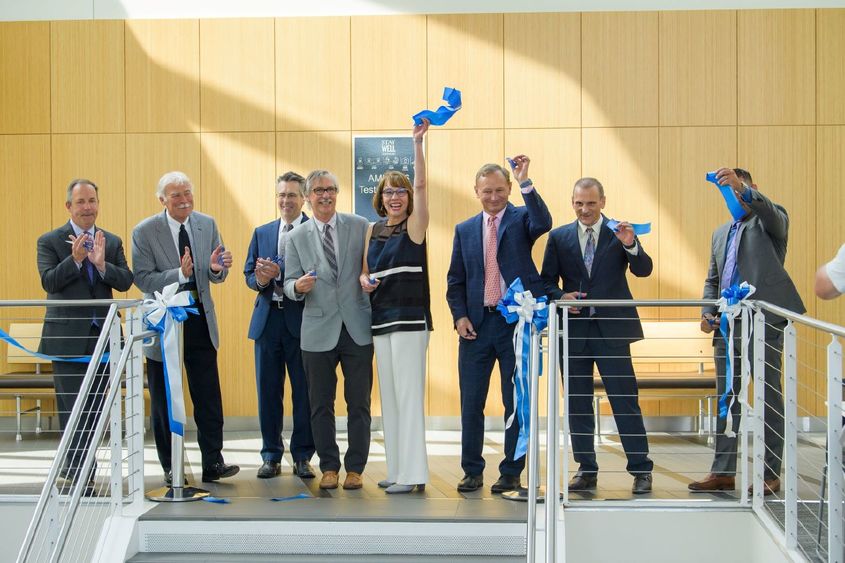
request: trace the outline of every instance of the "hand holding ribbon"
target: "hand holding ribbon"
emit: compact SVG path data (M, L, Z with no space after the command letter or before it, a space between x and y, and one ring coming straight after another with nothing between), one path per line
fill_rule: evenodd
M714 184L719 189L734 220L737 221L742 219L749 213L742 205L737 198L733 187L727 184L725 185L721 185L717 176L717 172L710 172L706 174L706 180Z
M719 418L726 418L725 436L730 438L735 437L731 412L733 404L737 401L736 395L733 391L733 374L732 359L734 355L734 334L735 320L741 311L741 302L747 298L755 292L755 287L745 282L739 285L734 285L722 291L722 296L716 304L721 315L720 326L720 331L725 341L726 351L725 390L718 400ZM743 358L743 371L747 372L750 368L750 363L747 358ZM740 401L744 400L745 389L742 388Z
M197 308L189 307L195 303L189 291L178 292L179 283L174 283L163 288L161 292L156 291L154 299L145 299L142 306L144 324L150 329L159 333L162 353L162 360L167 393L168 413L171 432L184 436L184 426L187 420L182 385L182 352L180 344L181 324L188 318L188 313L199 314Z
M516 322L513 339L516 362L513 376L514 396L514 411L506 422L506 428L510 428L516 418L519 422L519 434L515 450L514 459L522 458L527 451L530 429L530 396L529 392L530 378L531 340L532 333L542 331L548 324L547 296L542 296L535 299L530 291L525 291L520 278L515 278L497 307L509 324ZM539 361L538 374L542 374L542 356Z

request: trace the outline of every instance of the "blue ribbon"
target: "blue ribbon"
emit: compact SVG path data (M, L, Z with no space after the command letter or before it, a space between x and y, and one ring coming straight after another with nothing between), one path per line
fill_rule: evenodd
M739 202L733 189L730 185L720 185L716 177L716 172L710 172L706 174L706 180L716 185L719 189L734 220L737 221L742 219L749 213Z
M168 306L166 314L161 317L158 323L152 323L147 316L143 318L148 328L159 333L159 341L162 352L162 361L165 383L166 397L167 401L170 430L177 435L184 436L184 427L183 423L174 419L173 414L171 390L169 385L170 377L165 351L165 326L169 319L181 323L187 319L189 313L197 315L199 314L197 307ZM181 367L179 365L175 375L181 380ZM189 304L194 305L194 300L192 296L188 296Z
M211 503L222 504L227 504L231 503L230 499L211 496L207 496L205 497L201 497L201 500Z
M637 224L631 223L634 234L639 236L651 233L651 222L647 223ZM621 222L614 219L609 219L606 224L612 231L617 232L619 226Z
M517 323L513 338L516 363L513 376L514 394L514 412L507 422L506 427L509 428L515 417L519 424L519 434L513 459L520 459L527 452L530 430L530 373L529 364L531 356L531 342L532 328L538 332L543 330L548 324L547 296L542 296L535 300L530 291L525 291L521 280L518 276L511 284L497 308L509 324ZM540 349L539 374L542 375L542 349Z
M274 502L282 502L301 499L305 499L314 498L313 496L307 493L301 493L296 495L285 497L277 497L269 499Z
M440 126L445 124L461 107L461 91L450 87L445 87L442 99L446 102L446 106L441 106L435 111L427 110L422 110L413 116L414 125L421 125L423 117L428 119L432 125Z
M726 353L725 392L719 397L718 406L720 418L727 418L729 410L728 400L732 392L733 374L731 358L732 354L731 329L729 325L729 315L723 313L720 318L720 331L725 341ZM734 285L721 291L721 295L726 301L728 307L736 305L748 296L752 289L748 284Z
M4 341L10 345L15 347L23 351L32 356L49 361L53 361L75 363L81 363L86 364L90 363L92 356L64 357L53 356L29 350L8 334L5 330L0 329L0 340ZM109 353L104 353L100 363L105 363L109 362Z

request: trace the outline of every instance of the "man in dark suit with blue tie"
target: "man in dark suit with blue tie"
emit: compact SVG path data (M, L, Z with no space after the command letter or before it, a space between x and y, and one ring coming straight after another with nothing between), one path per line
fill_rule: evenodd
M494 362L499 361L502 395L506 421L514 410L512 377L516 363L512 340L514 325L509 325L495 307L508 288L517 277L521 278L525 289L538 297L545 292L531 254L532 244L552 227L552 219L547 207L528 177L529 158L523 154L512 158L515 179L519 185L526 206L517 207L510 203L511 183L509 172L497 164L486 164L476 173L475 192L482 205L482 212L456 226L450 267L447 278L447 299L459 337L459 382L461 397L462 443L461 465L465 475L456 488L462 492L474 491L482 486L485 463L482 453L484 434L484 410ZM505 457L499 466L500 477L490 489L496 494L520 487L520 475L525 465L524 456L516 461L514 454L519 431L518 423L515 419L505 433Z
M113 299L113 291L126 291L132 286L133 276L127 264L121 238L94 225L99 209L98 188L91 180L73 179L68 186L65 206L70 216L68 223L39 237L37 245L37 262L42 285L49 300L94 299ZM39 352L56 356L85 356L93 353L108 307L47 307ZM105 388L108 363L102 363L99 367L90 392L86 397L78 429L74 436L62 473L63 477L76 481L101 406L102 393ZM60 428L64 431L89 364L62 361L53 361L53 369Z
M258 478L271 478L280 474L280 464L284 450L282 438L284 384L286 367L290 379L293 407L293 429L290 446L294 474L302 478L313 478L315 474L309 462L315 451L311 429L307 379L303 367L300 344L303 303L289 299L283 293L285 243L289 232L309 218L301 211L304 201L303 191L305 179L295 172L286 172L276 180L276 200L281 218L256 228L250 244L244 269L247 286L258 292L247 336L255 342L256 381L258 396L259 420L262 437L262 464L257 473Z
M643 338L641 324L635 307L608 307L584 308L569 307L569 415L572 449L580 468L569 484L570 492L596 489L598 466L594 447L593 370L597 364L608 395L627 460L627 471L634 475L633 494L651 492L653 463L648 456L648 444L638 400L638 389L630 354L630 344ZM638 277L648 277L652 272L654 264L635 235L631 224L622 221L614 231L608 227L607 219L601 212L606 202L603 186L597 179L580 178L573 187L572 202L577 221L553 230L549 236L542 268L542 277L550 299L633 299L625 277L628 270Z

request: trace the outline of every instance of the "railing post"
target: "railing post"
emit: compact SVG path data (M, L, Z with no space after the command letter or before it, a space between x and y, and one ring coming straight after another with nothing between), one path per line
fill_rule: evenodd
M765 445L764 439L765 431L765 395L766 391L765 372L765 314L760 310L756 310L754 316L754 328L753 332L754 340L754 364L753 368L754 382L753 426L754 431L753 440L752 480L753 488L752 506L756 512L763 509L763 490Z
M827 348L827 437L828 449L827 454L829 493L828 528L828 561L842 563L845 556L845 514L842 509L845 498L845 475L842 470L843 466L843 412L842 389L843 381L842 358L842 346L835 334Z
M742 307L740 329L741 336L740 341L741 353L739 357L740 365L740 389L733 389L740 403L740 410L741 422L738 429L738 457L736 465L740 478L740 505L748 506L748 473L747 469L749 428L753 428L752 414L747 399L752 380L751 375L746 368L750 363L749 337L752 319L750 308L746 305ZM737 361L736 356L730 359L734 370L733 362Z
M549 308L548 323L547 417L546 499L545 503L546 517L545 527L546 533L546 544L545 559L546 563L552 563L556 561L556 544L558 516L560 511L559 491L560 487L560 479L558 459L559 453L559 401L557 369L558 339L556 302L552 301Z
M562 372L562 384L563 388L562 409L564 412L562 419L563 429L563 433L561 453L562 457L562 479L563 501L564 505L568 504L569 498L569 493L567 484L569 469L569 448L570 444L569 411L569 351L568 340L569 336L568 317L569 309L564 305L561 309L561 325L562 336L559 342L561 346L561 355L554 358L556 369L559 359ZM557 370L551 374L552 368L550 365L550 373L549 377L557 377Z
M527 534L527 563L534 563L536 555L537 508L539 469L538 463L539 459L539 430L538 426L539 422L538 402L539 394L539 333L532 324L530 328L530 353L529 372L528 376L530 399L528 459L528 511Z
M797 363L796 330L792 321L788 321L784 334L784 428L785 451L784 455L786 495L785 504L785 523L786 545L787 549L792 550L798 549L798 481L797 448L798 431L797 424Z
M133 503L142 503L144 499L144 429L145 419L144 415L143 356L143 340L134 342L127 368L127 437L129 486ZM143 332L141 309L133 308L127 312L128 319L129 335L135 335Z
M111 457L110 486L111 504L114 515L120 516L122 512L122 423L121 393L117 393L110 406L103 404L103 409L108 408L110 413L110 435ZM116 316L110 328L110 380L113 385L121 386L122 374L116 372L122 350L120 317ZM91 446L96 450L98 445L92 443ZM107 389L103 389L104 396ZM106 415L103 411L101 416Z

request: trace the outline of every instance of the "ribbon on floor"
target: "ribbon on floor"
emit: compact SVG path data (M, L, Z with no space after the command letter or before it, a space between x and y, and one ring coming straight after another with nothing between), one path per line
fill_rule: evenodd
M15 347L32 356L48 361L52 361L76 363L81 363L86 364L90 363L92 356L83 356L67 357L53 356L30 350L25 347L3 330L0 328L0 339L10 345ZM109 353L105 352L101 358L100 363L105 363L109 362ZM12 360L10 363L14 363Z
M225 498L210 496L202 497L201 496L201 500L211 503L220 504L230 504L231 502L229 499Z
M754 293L756 288L746 282L739 285L734 285L723 290L720 298L716 304L720 313L720 331L726 343L726 350L725 391L718 399L719 418L726 418L725 436L731 438L736 437L732 426L732 406L737 400L736 394L732 393L733 389L733 376L732 359L734 355L734 334L735 320L741 311L741 302ZM749 369L750 363L747 358L743 358L745 372ZM744 400L746 389L742 388L740 400Z
M530 291L525 291L521 280L518 276L512 283L497 308L509 324L516 323L513 338L515 357L515 369L512 378L514 390L514 409L506 423L506 429L510 428L516 419L519 425L519 434L513 459L520 459L527 452L530 430L530 373L529 364L531 356L531 337L533 333L542 331L548 325L548 300L545 295L535 299ZM542 348L539 363L539 374L542 375Z
M651 222L639 224L631 223L634 234L638 236L648 234L651 232ZM621 222L612 218L607 221L607 225L612 231L616 232L618 227Z
M440 126L445 124L461 107L462 103L460 91L454 88L449 87L445 87L442 99L446 102L446 106L441 106L435 111L427 110L423 110L412 116L415 125L421 125L423 117L428 119L432 125Z
M271 501L276 502L282 502L294 500L314 498L313 496L307 493L301 493L296 495L284 497L275 497L270 499Z
M716 172L710 172L706 174L706 180L714 184L719 189L732 216L735 221L743 219L749 212L742 206L737 198L732 186L728 185L720 185L716 177Z
M166 388L169 423L171 432L183 437L186 418L184 395L182 384L182 350L180 345L181 325L187 318L189 313L199 314L197 308L189 307L195 303L189 291L178 292L179 284L175 282L163 288L161 292L155 291L153 299L145 299L142 306L144 324L150 329L158 332L162 353L162 359Z

